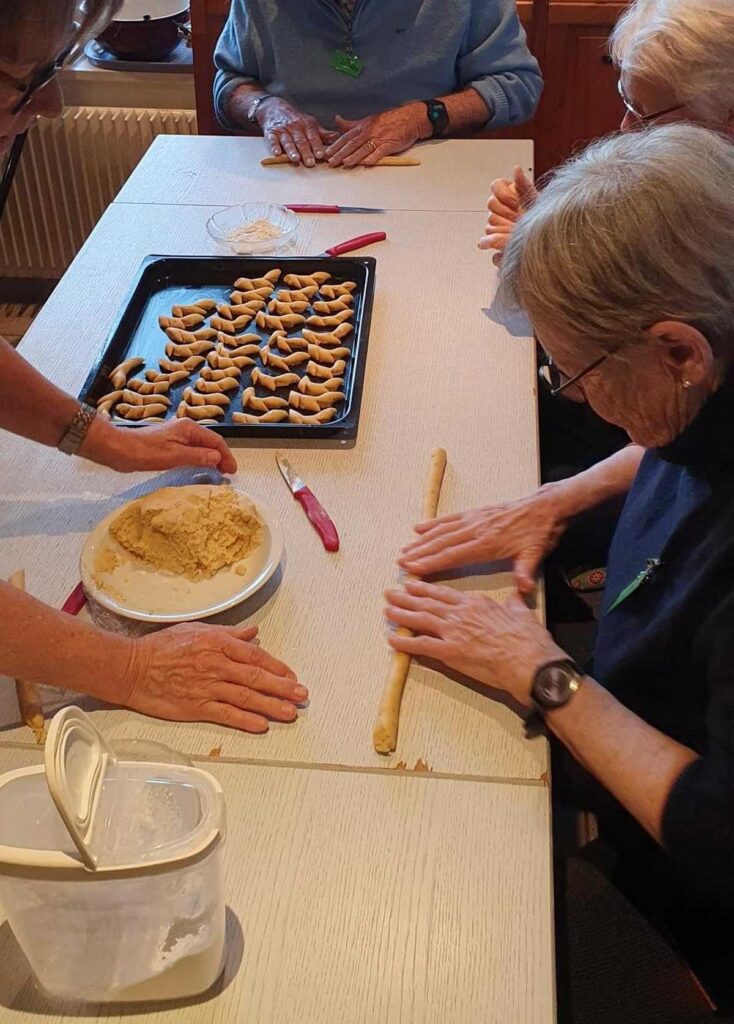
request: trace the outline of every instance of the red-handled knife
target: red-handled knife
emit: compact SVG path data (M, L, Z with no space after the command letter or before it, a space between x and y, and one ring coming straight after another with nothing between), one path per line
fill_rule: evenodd
M315 213L328 214L351 213L385 213L386 211L382 208L355 206L345 206L325 204L285 204L287 209L299 213Z
M79 582L68 596L62 606L61 610L73 616L77 615L82 609L86 602L86 596L81 582Z
M318 254L324 256L338 256L374 243L386 240L387 236L385 232L373 232L350 239L326 249L323 253Z
M335 526L325 510L313 493L295 473L287 459L281 453L276 453L276 459L279 469L295 498L302 506L309 520L320 537L324 547L327 551L334 552L339 550L339 537Z

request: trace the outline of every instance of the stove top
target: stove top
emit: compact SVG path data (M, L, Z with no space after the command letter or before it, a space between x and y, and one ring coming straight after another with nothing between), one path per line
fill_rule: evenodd
M151 61L121 59L111 53L95 39L86 44L84 51L86 58L95 66L109 70L164 73L191 73L193 66L193 51L183 39L169 57L163 60Z

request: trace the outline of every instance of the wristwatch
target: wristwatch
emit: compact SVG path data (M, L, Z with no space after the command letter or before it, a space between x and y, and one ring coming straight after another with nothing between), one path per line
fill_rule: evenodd
M583 681L583 673L572 659L565 659L550 662L543 665L536 671L533 681L531 692L531 697L534 707L540 712L557 709L566 705L579 689Z
M263 103L270 99L274 98L272 94L266 93L266 94L259 96L252 104L248 112L248 120L252 126L259 127L259 123L257 120L257 113Z
M97 414L97 410L87 404L82 403L73 418L69 427L58 444L58 450L68 455L77 454L93 421Z
M449 127L449 117L447 109L445 105L441 100L435 99L424 100L427 110L427 115L432 128L432 138L441 137Z

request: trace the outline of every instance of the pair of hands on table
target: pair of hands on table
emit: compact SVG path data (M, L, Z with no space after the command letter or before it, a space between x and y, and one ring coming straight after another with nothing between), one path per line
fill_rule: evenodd
M126 691L124 703L140 712L164 719L183 721L208 721L256 733L267 731L269 719L288 723L297 717L296 705L308 699L308 691L297 683L295 672L254 643L258 630L252 626L232 628L195 623L176 626L134 641L130 661L124 673ZM216 468L224 473L236 473L237 462L221 436L191 421L181 419L159 426L133 429L119 428L98 416L89 431L80 454L122 472L163 470L181 466Z
M400 552L399 566L417 578L465 566L511 558L518 592L502 605L483 595L419 581L406 583L405 589L387 592L387 617L393 625L410 629L415 636L390 635L390 644L397 651L434 660L487 686L506 691L522 705L529 706L531 685L536 669L549 661L567 657L527 606L521 595L531 595L535 588L535 576L544 558L555 548L567 524L567 512L556 491L542 489L531 496L512 503L447 516L416 526L419 537Z
M325 159L332 166L374 165L381 157L402 152L430 133L424 104L412 103L355 121L348 120L339 116L334 119L339 131L325 129L314 117L303 113L284 100L274 97L263 104L257 118L273 155L286 154L293 163L303 163L308 168Z

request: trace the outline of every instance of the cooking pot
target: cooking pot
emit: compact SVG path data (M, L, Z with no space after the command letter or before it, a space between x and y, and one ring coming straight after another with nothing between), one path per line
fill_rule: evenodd
M98 42L119 59L151 61L163 60L169 56L183 38L188 38L189 32L187 25L189 13L187 0L125 0L115 18L97 38Z

